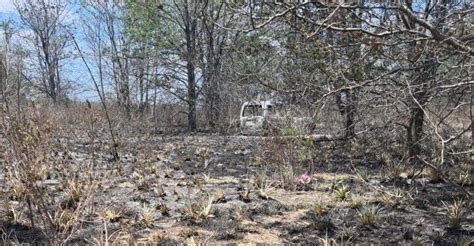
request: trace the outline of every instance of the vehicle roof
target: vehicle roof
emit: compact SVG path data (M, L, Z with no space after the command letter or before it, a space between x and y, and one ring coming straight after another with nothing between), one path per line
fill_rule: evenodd
M268 100L264 101L250 101L244 102L243 106L265 106L274 105L274 104L271 100Z

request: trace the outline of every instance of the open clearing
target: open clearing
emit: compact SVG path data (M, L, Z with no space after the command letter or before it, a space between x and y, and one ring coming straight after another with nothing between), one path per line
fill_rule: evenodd
M94 194L72 235L72 243L91 243L104 241L105 225L109 242L118 243L132 242L193 243L222 244L226 243L249 244L278 244L327 242L367 244L373 243L392 244L420 242L446 244L471 240L474 232L474 216L472 211L465 210L461 230L448 229L447 207L441 202L450 203L463 197L453 186L440 182L430 182L429 178L422 176L416 179L390 179L381 172L383 166L379 163L360 163L354 167L363 171L363 177L356 175L351 164L338 155L338 142L321 143L313 147L325 149L330 152L328 164L321 164L314 160L308 165L294 169L309 171L311 182L303 187L299 185L293 189L283 189L279 178L275 174L275 166L255 159L260 149L265 148L265 138L241 136L200 135L192 136L145 136L129 137L122 147L126 151L120 161L111 161L107 151L77 138L62 138L58 142L57 158L71 159L74 165L93 165L93 179L99 181ZM28 222L25 216L20 216L17 224L3 225L20 242L37 242L42 240L42 235L27 228ZM67 197L62 195L72 181L50 178L50 189L57 193L59 202L67 203ZM21 213L26 213L23 203L10 201L10 206ZM85 177L91 174L77 173ZM295 179L301 174L295 172Z

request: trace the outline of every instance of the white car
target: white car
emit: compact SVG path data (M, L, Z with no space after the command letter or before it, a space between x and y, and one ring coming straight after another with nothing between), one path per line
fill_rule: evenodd
M283 105L281 102L276 102L269 100L264 101L249 101L244 103L241 108L240 117L240 127L243 134L259 134L271 128L276 132L281 133L283 129L288 129L290 128L295 129L294 133L299 134L305 134L312 133L313 128L312 117L290 117L288 113L284 116L282 111Z

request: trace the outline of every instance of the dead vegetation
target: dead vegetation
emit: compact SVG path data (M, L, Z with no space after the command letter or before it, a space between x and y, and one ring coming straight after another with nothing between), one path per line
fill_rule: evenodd
M120 160L114 160L109 146L102 139L107 139L107 135L94 130L103 127L93 110L84 111L84 118L72 124L62 123L42 109L29 109L32 113L21 122L4 116L2 126L2 186L1 226L3 242L7 244L18 242L85 243L104 245L138 242L203 244L228 243L310 243L316 240L324 244L369 243L398 243L423 244L429 242L447 244L471 242L472 238L472 203L456 186L439 180L427 173L414 177L404 176L403 171L392 171L395 161L383 155L373 160L360 161L353 165L341 152L347 148L343 142L310 142L306 140L234 136L186 135L165 136L121 131ZM64 112L65 120L75 114ZM466 189L473 189L465 182L461 184Z
M0 192L0 245L64 245L185 244L189 245L252 244L392 245L473 245L474 126L473 39L472 16L474 5L468 1L360 1L350 3L310 1L200 1L178 0L142 1L1 0L0 9ZM5 14L5 3L14 6Z

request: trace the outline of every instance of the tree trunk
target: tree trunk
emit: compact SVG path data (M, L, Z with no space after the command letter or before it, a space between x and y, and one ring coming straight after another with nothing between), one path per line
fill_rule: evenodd
M186 0L184 9L185 13L185 26L186 48L186 58L187 82L187 86L188 120L188 127L190 131L194 131L197 129L196 116L196 106L197 96L196 92L195 69L195 63L196 43L195 45L197 23L195 19L191 15L189 10L188 1Z
M145 104L145 93L144 72L145 74L144 67L144 61L143 58L140 62L139 67L139 72L138 76L139 84L139 111L143 116Z
M414 62L413 64L419 67L412 73L412 84L407 86L412 98L410 99L411 105L409 123L407 130L407 149L409 160L414 162L414 164L419 164L419 159L418 159L422 149L421 144L423 136L423 126L425 118L425 113L423 107L425 107L431 94L429 89L433 87L432 83L432 77L436 74L439 64L435 59L434 61L429 53L427 54L422 54L415 56ZM414 55L420 48L415 45L413 49Z
M6 77L6 72L4 70L4 66L2 60L4 59L0 60L0 96L2 96L2 103L5 99L6 101L5 95Z
M54 103L58 102L57 101L56 85L55 74L56 72L48 57L49 57L48 52L47 54L48 51L44 50L47 64L48 80L49 90L49 94Z
M410 160L417 162L418 156L421 151L421 142L423 134L424 112L420 107L416 106L417 107L412 108L410 114L410 123L407 130L407 147L408 151L409 159Z
M208 124L211 129L215 129L217 121L218 115L216 108L216 102L218 94L215 81L215 69L218 64L215 64L214 47L214 40L213 33L209 31L208 35L207 56L206 62L207 62L205 75L205 82L207 89L206 94L206 98L207 114Z
M219 108L218 104L219 100L219 93L215 91L217 86L214 82L211 94L211 99L209 105L209 124L210 128L214 130L217 128L219 119L219 113L218 108Z
M474 97L474 87L471 83L470 89L471 89L470 105L470 109L471 127L471 151L473 151L474 149L474 117L473 113ZM471 152L471 165L474 164L474 152Z
M123 64L121 63L121 73L122 93L122 98L124 105L127 118L129 119L131 118L130 97L130 91L128 79L128 67L127 62L124 58Z
M354 137L355 135L355 121L354 123L355 108L353 104L351 103L347 109L347 111L345 114L346 117L345 134L346 139L350 139Z
M355 116L355 111L356 109L354 104L353 93L349 90L346 89L337 94L337 103L339 110L341 114L345 119L344 125L345 133L345 138L348 139L353 138L355 135L355 124L354 120Z
M187 66L188 88L188 127L190 131L194 131L197 129L196 118L196 97L195 76L195 68L193 63L188 61Z
M213 69L209 67L214 66L214 62L206 66L207 71L205 73L203 77L203 82L205 94L205 102L207 117L207 122L210 128L214 130L216 129L219 118L218 104L220 99L219 94L218 85Z

